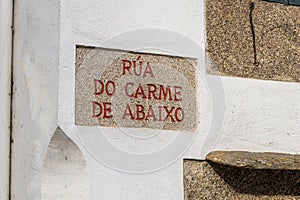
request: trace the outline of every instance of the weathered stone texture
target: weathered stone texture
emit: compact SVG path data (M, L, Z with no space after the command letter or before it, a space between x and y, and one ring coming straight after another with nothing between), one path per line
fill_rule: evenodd
M206 159L209 161L220 164L251 169L274 169L295 170L300 170L300 155L285 154L275 153L261 153L241 151L216 151L208 154Z
M280 4L267 2L259 0L206 0L206 41L207 63L207 72L214 74L271 80L278 80L285 81L300 82L300 6L287 6ZM258 65L254 65L254 59L253 40L250 22L250 3L254 1L253 20L256 43Z
M251 155L247 158L243 152L240 156L237 156L237 152L233 153L233 157L229 158L219 153L219 155L209 155L208 158L217 162L208 161L184 160L184 176L185 200L201 200L205 199L210 200L238 200L242 199L249 200L293 200L300 199L300 169L297 170L295 166L291 167L287 163L291 161L292 155L286 155L286 160L283 160L283 165L279 168L279 160L285 156L281 154L276 157L276 154L273 154L273 160L270 159L270 154L265 154L266 156L264 159L264 154L259 154L255 156ZM260 162L251 162L256 158L260 159ZM264 165L265 161L271 165Z
M75 119L76 125L83 126L127 127L146 128L165 130L196 131L198 126L198 101L197 60L193 58L188 58L164 55L145 53L132 52L126 51L91 47L77 46L76 51L76 72ZM110 82L109 86L103 86Z

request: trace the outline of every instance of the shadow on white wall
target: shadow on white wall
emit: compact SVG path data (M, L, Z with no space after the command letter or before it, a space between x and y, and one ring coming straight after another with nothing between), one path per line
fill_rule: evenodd
M80 150L74 142L73 143L60 128L57 128L49 144L43 168L42 172L41 183L41 200L59 199L61 200L70 199L74 200L78 199L83 200L87 200L89 195L88 194L87 165L85 160Z

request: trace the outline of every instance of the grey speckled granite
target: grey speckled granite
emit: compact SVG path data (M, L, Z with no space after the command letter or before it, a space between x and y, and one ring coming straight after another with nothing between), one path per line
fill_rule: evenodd
M197 108L198 87L197 76L197 59L155 54L127 51L115 49L110 49L81 46L76 46L75 113L75 124L79 126L129 127L157 129L162 130L177 130L193 132L198 129L198 121Z
M184 160L184 176L185 200L200 200L204 199L211 200L241 200L239 199L256 200L263 199L267 200L300 199L300 171L294 163L293 158L299 159L299 157L293 157L293 155L262 153L232 152L214 152L208 155L208 159L216 161L214 162L208 160L204 161L188 160ZM251 162L258 158L260 162ZM280 160L283 159L282 166L280 166ZM232 157L229 157L228 153L232 153ZM292 163L292 167L288 164L288 163ZM268 163L266 165L261 163ZM264 155L266 159L264 161Z
M208 154L206 158L209 161L220 164L227 165L235 167L240 167L252 169L275 169L296 170L300 170L300 155L283 154L277 153L260 153L240 151L216 151Z
M208 73L231 76L269 80L274 80L300 82L300 6L290 6L258 0L206 0L206 37L207 69ZM252 35L249 16L250 14L250 3L254 2L253 19L255 33L258 65L254 65L253 35Z

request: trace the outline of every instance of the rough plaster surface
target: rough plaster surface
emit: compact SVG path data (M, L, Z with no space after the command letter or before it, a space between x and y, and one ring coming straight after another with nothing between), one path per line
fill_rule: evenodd
M85 200L89 199L89 191L87 179L87 165L85 160L80 150L63 132L59 127L54 134L49 144L43 167L41 178L41 199L45 200L62 199L76 199Z
M11 71L11 44L12 40L11 36L12 12L12 1L1 1L0 4L0 91L1 95L0 102L0 157L1 160L0 165L0 199L8 199L9 175L9 156L10 134L10 109Z
M47 149L48 144L57 127L58 89L58 69L59 21L59 1L25 0L15 0L15 26L14 49L14 85L13 118L13 138L14 142L12 145L12 194L11 199L18 200L36 200L41 198L41 171L43 166L43 162Z
M215 149L218 150L245 150L259 152L269 151L273 152L300 153L299 145L300 137L299 133L300 125L299 121L300 107L300 85L296 83L290 83L267 81L256 80L236 78L222 77L226 98L226 105L224 123L221 135Z

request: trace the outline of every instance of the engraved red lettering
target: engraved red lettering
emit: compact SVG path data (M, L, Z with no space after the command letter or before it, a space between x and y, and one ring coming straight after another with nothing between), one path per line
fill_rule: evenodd
M172 112L174 111L175 107L172 107L171 110L170 109L169 111L167 106L164 106L165 112L166 110L167 115L164 120L165 121L169 120L167 119L170 118L172 122L175 122L174 117L173 119Z
M162 106L158 106L159 110L159 121L162 121L162 109L163 107Z
M137 96L141 96L144 100L145 99L147 98L144 92L143 88L141 84L140 83L137 89L134 97L137 98L139 97Z
M146 66L146 67L143 77L146 77L148 73L149 73L151 77L154 77L154 75L151 67L149 61Z
M113 81L109 81L106 83L106 87L105 87L107 95L110 96L114 95L116 90L116 87L114 82ZM111 93L109 90L109 85L111 85L112 89Z
M156 85L152 84L147 84L148 88L148 99L152 99L152 95L154 99L158 99L159 98L155 96L155 91L156 93L157 89Z
M164 91L164 86L162 85L160 85L159 100L162 100L162 96L163 94L163 99L165 102L167 98L169 95L169 100L173 100L172 99L171 93L170 86L167 86Z
M139 59L140 61L141 56L140 55L137 59L137 61L134 61L133 60L134 68L134 74L137 76L141 76L142 72L142 66L143 62L141 60L139 63L139 70L137 70L137 62Z
M180 107L176 109L175 113L175 117L178 122L182 122L184 119L184 110ZM179 114L178 114L180 110L181 114L181 118L179 118Z
M103 116L104 120L106 118L112 118L113 116L111 114L112 110L111 109L111 103L110 102L107 102L103 103L104 110L103 108L104 111L102 112L104 113Z
M126 75L126 72L127 70L129 74L132 75L130 71L130 69L132 65L131 61L127 60L122 60L123 66L123 71L122 75Z
M93 116L91 117L98 118L99 118L102 113L102 108L101 104L100 104L97 102L92 101L94 102L92 102L93 106ZM95 113L98 112L97 114Z
M142 56L138 56L138 57L135 61L123 60L122 59L123 70L122 75L127 75L127 74L131 75L147 77L148 76L154 77L154 75L151 66L149 62L147 62L146 67L143 62L144 61L140 61L141 57Z
M182 101L182 98L180 97L182 88L181 86L174 86L174 101Z
M134 96L133 92L132 94L129 94L128 90L128 86L129 86L133 87L134 85L134 83L127 83L125 87L125 92L128 97L134 97Z
M103 93L104 89L104 83L100 80L94 79L94 95L101 95ZM98 88L99 90L99 85L101 89L100 90L99 92Z
M144 120L145 118L144 106L142 105L137 104L136 107L136 120Z
M134 117L130 108L129 104L127 104L126 108L123 115L123 119L126 119L126 115L127 117L129 115L131 120L134 120Z
M150 105L147 113L146 120L149 120L150 117L154 118L153 119L153 121L157 121L156 117L155 116L154 112L151 105Z

